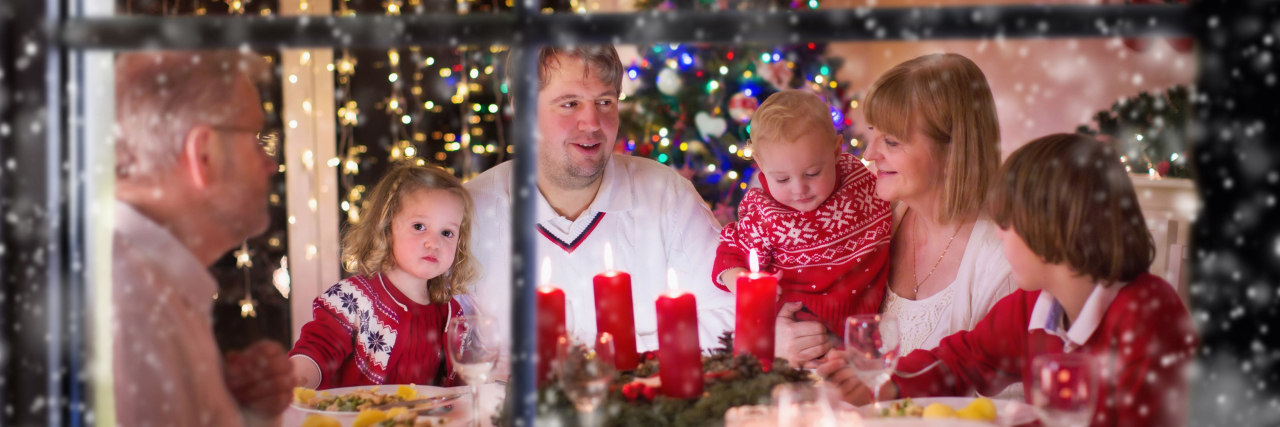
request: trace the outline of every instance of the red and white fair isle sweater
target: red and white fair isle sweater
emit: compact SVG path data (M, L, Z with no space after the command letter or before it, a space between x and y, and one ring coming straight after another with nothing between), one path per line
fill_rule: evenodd
M740 220L723 227L713 270L712 282L727 290L717 279L724 270L736 267L747 268L750 249L757 249L761 271L781 275L779 304L796 301L802 302L811 320L819 320L832 332L843 336L845 319L850 315L878 313L885 293L887 283L891 218L890 204L875 195L875 178L857 158L847 153L841 155L837 165L839 181L836 191L816 209L810 212L800 212L777 201L769 194L766 180L760 176L765 188L749 190L739 208Z
M445 329L450 319L462 315L461 307L455 300L438 304L417 304L397 289L384 274L371 276L355 275L334 285L316 298L313 304L313 320L305 324L290 356L305 356L315 362L322 376L318 389L385 384L411 384L445 386L461 385L461 381L454 373L444 351Z
M1119 290L1086 342L1074 351L1092 354L1099 359L1101 378L1092 426L1186 426L1188 390L1187 368L1193 358L1198 340L1189 314L1176 293L1166 281L1144 272ZM1031 391L1031 360L1038 355L1064 353L1064 340L1041 329L1029 330L1033 310L1042 291L1018 290L999 301L971 331L962 331L947 337L934 350L916 350L898 360L897 371L909 373L924 372L909 379L896 375L891 380L898 386L900 397L947 396L967 396L975 392L991 395L1018 381ZM942 366L924 370L940 359Z

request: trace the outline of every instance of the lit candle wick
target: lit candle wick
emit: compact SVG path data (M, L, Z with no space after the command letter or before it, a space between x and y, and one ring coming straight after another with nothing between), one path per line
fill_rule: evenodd
M749 264L751 273L759 273L759 264L757 251L754 248L750 250Z
M675 272L673 268L668 268L668 284L669 290L673 291L678 290L678 286L677 277Z
M605 271L613 271L613 256L610 243L606 242L604 248L604 257Z

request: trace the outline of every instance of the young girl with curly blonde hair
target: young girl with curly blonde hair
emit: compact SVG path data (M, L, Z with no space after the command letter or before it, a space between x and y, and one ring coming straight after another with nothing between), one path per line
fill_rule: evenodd
M400 166L387 173L375 187L362 208L362 220L349 225L342 238L343 264L353 275L329 288L313 302L313 320L304 325L290 356L300 385L316 389L379 384L459 385L444 351L445 328L451 318L462 315L464 304L454 297L463 297L470 281L477 275L477 264L469 249L473 203L458 179L436 166Z

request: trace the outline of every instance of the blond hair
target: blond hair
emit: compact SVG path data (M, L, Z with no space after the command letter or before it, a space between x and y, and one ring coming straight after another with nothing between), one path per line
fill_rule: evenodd
M822 140L827 141L834 148L838 145L830 108L818 95L803 90L785 90L769 96L751 117L750 142L755 157L759 157L760 145L783 142L791 143L794 138L809 132L817 132Z
M261 57L236 51L154 51L119 54L115 64L116 116L118 133L115 144L116 160L115 170L118 179L145 177L172 168L179 158L187 134L192 127L201 124L216 126L242 113L231 95L244 77L251 83L260 83L269 78L269 68Z
M948 53L921 56L897 65L879 77L869 90L865 100L867 122L884 133L906 139L914 129L933 141L943 164L941 206L938 220L944 223L976 214L981 210L994 173L1000 164L1000 133L993 96L983 73L971 60L958 54Z
M438 167L406 165L393 168L378 182L362 205L362 220L348 225L344 231L342 238L343 265L347 271L369 276L384 272L396 266L391 246L392 240L391 221L401 210L401 200L416 191L427 189L435 189L447 191L457 196L463 202L464 214L458 234L457 252L453 263L445 274L428 280L427 292L432 303L446 303L452 296L466 293L468 284L479 275L478 262L470 251L470 239L474 206L471 198L460 181L450 173Z
M1034 253L1048 263L1065 263L1074 271L1108 283L1130 281L1149 269L1155 255L1154 241L1147 227L1130 179L1114 149L1089 137L1077 134L1053 134L1034 140L1014 152L1000 168L988 205L993 221L1004 229L1012 227Z

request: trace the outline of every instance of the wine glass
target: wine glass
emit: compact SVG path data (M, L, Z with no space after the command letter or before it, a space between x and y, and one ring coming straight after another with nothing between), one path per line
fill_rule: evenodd
M1046 427L1073 427L1089 425L1094 412L1097 400L1098 378L1098 364L1093 356L1085 353L1065 353L1061 354L1046 354L1035 357L1032 362L1031 376L1032 376L1031 400L1037 416Z
M771 395L773 401L776 406L777 426L811 426L834 427L838 424L835 409L836 393L829 389L830 383L822 382L816 383L797 382L779 384L773 388Z
M479 426L480 415L479 408L479 385L489 381L499 356L502 347L498 321L493 317L481 315L467 315L451 319L446 329L446 347L455 371L471 387L472 397L472 426Z
M594 426L600 424L595 415L597 407L606 399L615 371L613 339L609 333L601 333L592 346L574 342L566 337L562 337L557 348L556 376L562 389L574 405L584 426Z
M873 403L878 413L878 407L880 389L891 377L899 356L899 331L896 319L878 314L853 315L847 318L845 331L846 357L851 367L860 381L871 387L873 394Z

